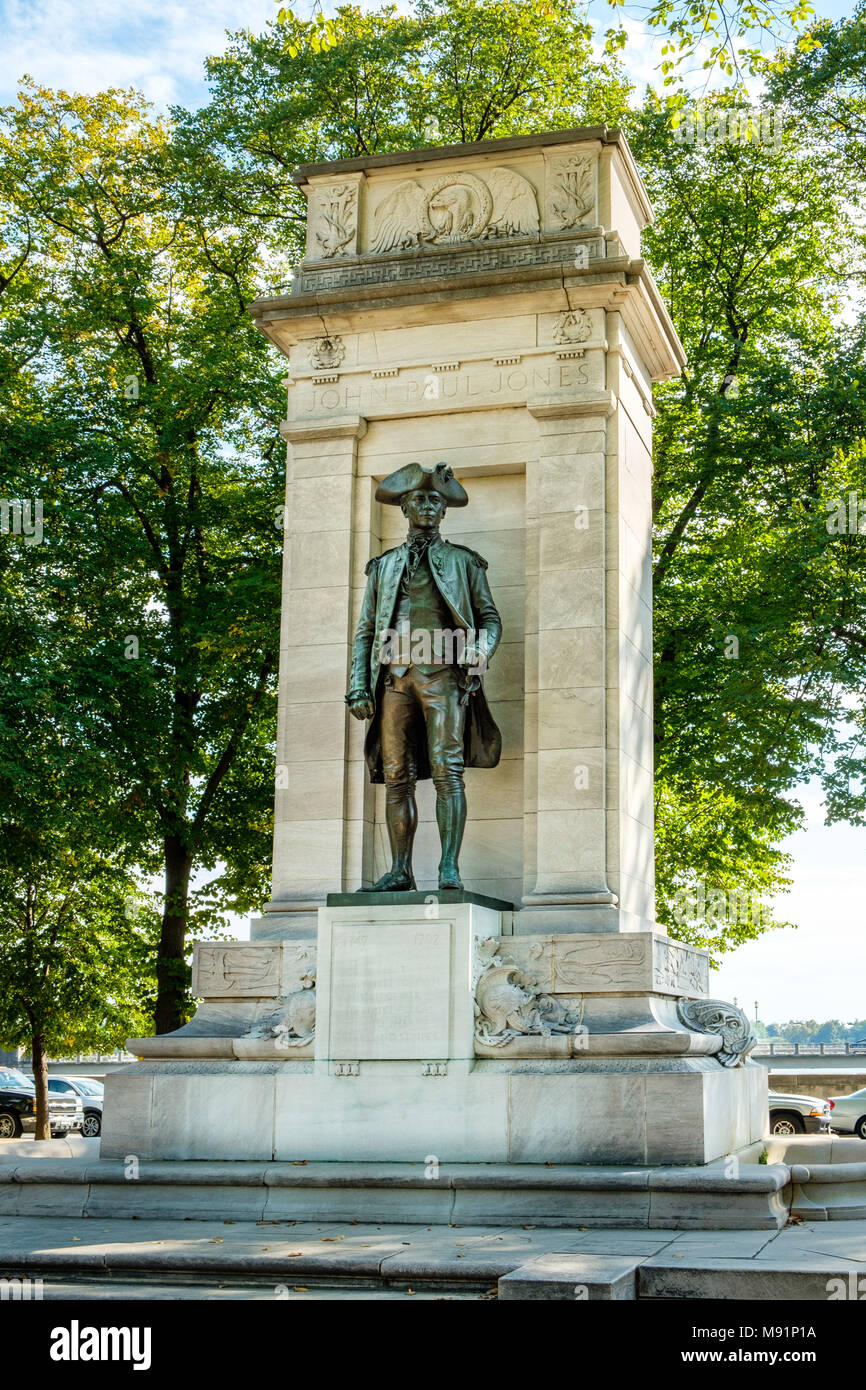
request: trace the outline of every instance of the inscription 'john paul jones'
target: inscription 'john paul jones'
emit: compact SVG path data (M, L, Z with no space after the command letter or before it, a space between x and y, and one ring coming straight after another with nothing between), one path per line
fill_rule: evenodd
M510 394L521 397L534 391L565 389L593 384L591 363L571 362L547 366L441 374L432 372L399 380L383 380L335 385L313 385L307 381L297 383L294 415L308 411L368 409L378 406L399 406L430 402L433 409L438 401L468 400Z

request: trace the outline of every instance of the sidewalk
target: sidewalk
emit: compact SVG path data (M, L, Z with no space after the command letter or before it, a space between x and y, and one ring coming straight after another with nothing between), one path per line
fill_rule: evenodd
M0 1217L0 1276L43 1277L46 1296L74 1297L102 1286L101 1297L274 1298L446 1295L492 1297L499 1280L499 1297L575 1299L575 1286L588 1288L587 1298L812 1299L855 1296L859 1276L866 1294L866 1221L794 1224L780 1231L676 1231L368 1225L357 1223L151 1221Z

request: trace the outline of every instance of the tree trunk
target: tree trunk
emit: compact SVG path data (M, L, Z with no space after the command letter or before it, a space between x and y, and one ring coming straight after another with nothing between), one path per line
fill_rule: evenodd
M154 1017L156 1033L161 1034L173 1031L184 1023L184 1001L188 975L184 952L188 915L188 896L192 858L179 836L168 836L165 840L165 903L157 965L157 997Z
M31 1041L32 1066L36 1096L36 1121L35 1140L51 1139L49 1111L47 1062L43 1035L39 1030L32 1032Z

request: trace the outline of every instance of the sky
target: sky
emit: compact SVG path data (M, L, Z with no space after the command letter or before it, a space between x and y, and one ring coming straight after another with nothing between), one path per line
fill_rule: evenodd
M158 106L164 107L174 102L195 107L206 99L207 91L203 78L203 59L225 48L225 31L261 30L280 8L279 0L127 0L0 0L0 31L4 61L0 65L0 102L13 100L19 78L26 73L44 85L85 92L134 85ZM623 61L640 94L648 81L657 85L662 37L628 15L638 9L628 0L622 13L630 41ZM589 16L598 20L602 31L610 25L613 12L605 0L589 0ZM821 0L819 13L835 18L851 8L841 0ZM313 12L313 0L301 0L293 6L300 16ZM378 7L369 0L359 0L362 10ZM337 7L328 0L321 7L329 14ZM397 9L406 10L406 0L398 0Z
M90 93L109 86L138 88L160 108L173 103L196 107L207 98L202 68L205 57L225 48L225 30L262 29L280 7L274 0L75 0L0 0L0 26L4 60L0 68L0 103L13 101L19 78L27 74L43 85ZM819 788L811 783L797 793L807 813L804 827L782 846L793 858L793 889L778 903L780 915L797 923L797 930L771 932L737 949L711 978L711 990L718 998L735 999L753 1015L756 1000L764 1022L809 1017L849 1020L866 1017L866 828L824 825ZM657 86L662 37L627 17L629 41L623 63L640 94L648 81ZM822 0L819 13L836 19L851 9L840 0ZM608 26L610 12L603 0L591 0L590 12ZM311 13L311 0L295 6L301 14ZM238 936L247 934L246 922L237 921Z

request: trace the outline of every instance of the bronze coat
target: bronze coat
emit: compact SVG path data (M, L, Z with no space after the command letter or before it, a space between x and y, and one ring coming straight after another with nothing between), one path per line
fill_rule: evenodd
M372 693L376 708L365 739L365 757L372 782L383 782L380 725L382 683L388 668L380 664L379 655L386 634L392 627L409 548L406 543L370 560L366 568L368 579L353 646L349 699ZM502 625L486 577L487 562L475 552L437 536L428 549L429 566L437 587L453 619L455 630L487 631L487 661L492 657L501 639ZM466 767L496 767L501 756L501 734L489 710L482 687L469 697L464 733L464 759ZM419 725L414 733L419 781L430 777L425 730L419 712Z

